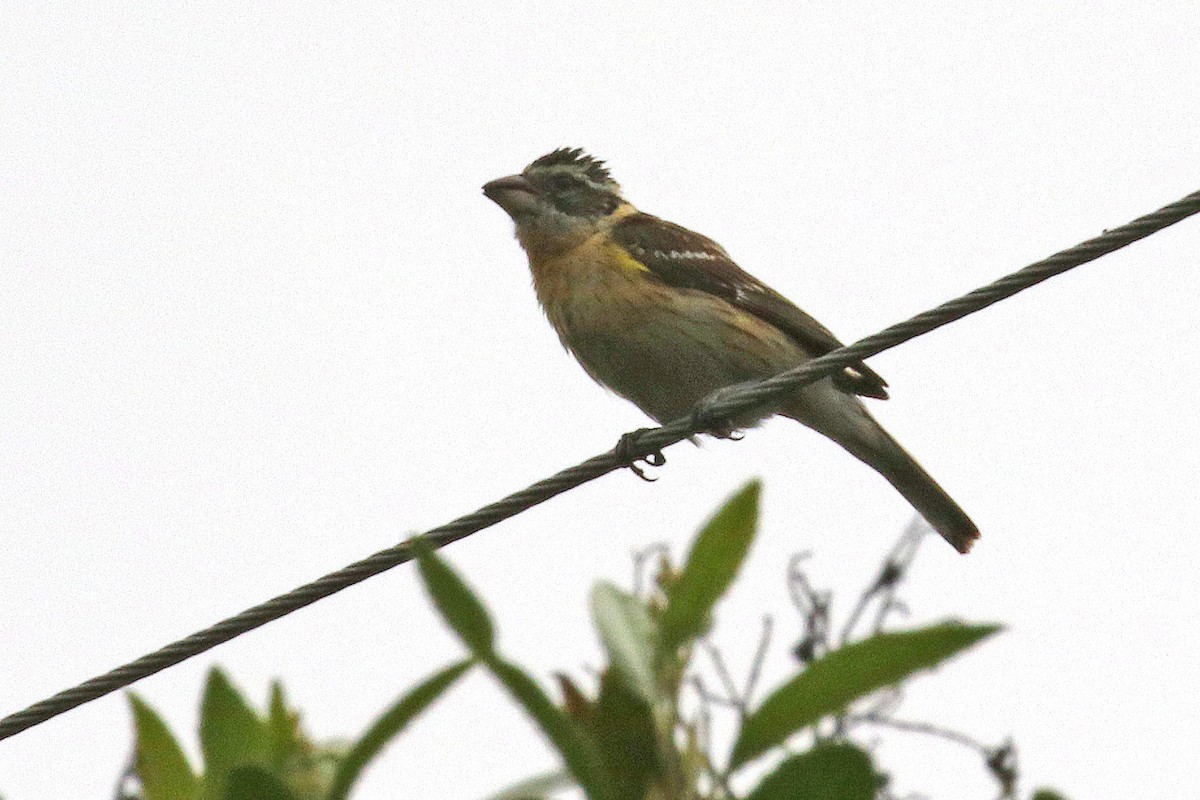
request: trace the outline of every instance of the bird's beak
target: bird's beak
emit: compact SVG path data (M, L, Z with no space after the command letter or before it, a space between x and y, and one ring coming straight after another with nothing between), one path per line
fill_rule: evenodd
M526 215L534 212L537 206L538 193L534 186L521 174L503 177L486 183L483 187L483 194L504 209L514 219L521 215Z

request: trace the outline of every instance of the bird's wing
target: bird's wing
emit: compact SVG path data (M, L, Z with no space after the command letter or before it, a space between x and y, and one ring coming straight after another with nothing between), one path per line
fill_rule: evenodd
M630 255L668 285L707 292L777 327L815 358L840 347L842 343L825 327L785 298L741 269L716 242L690 230L648 214L638 213L623 218L612 229L612 237ZM835 386L849 393L887 400L886 381L860 361L834 376Z

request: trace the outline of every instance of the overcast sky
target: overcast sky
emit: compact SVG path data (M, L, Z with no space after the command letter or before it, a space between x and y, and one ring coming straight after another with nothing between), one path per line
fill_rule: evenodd
M603 450L646 419L593 384L562 350L537 308L510 222L478 189L556 146L585 146L607 161L635 205L715 237L747 268L850 341L1200 189L1198 6L1194 4L813 4L367 4L190 4L8 4L0 31L0 501L1 713L7 713ZM976 519L984 536L968 558L930 538L905 594L914 624L951 616L1006 623L1008 632L912 687L900 714L1019 744L1026 785L1054 784L1075 798L1176 797L1200 784L1197 601L1200 354L1200 220L1191 220L1012 300L871 360L894 394L871 409ZM679 549L715 504L753 475L765 479L763 532L734 594L719 612L717 638L744 670L762 612L775 613L779 632L766 683L782 680L797 629L782 579L789 554L811 549L810 571L849 604L911 513L881 478L820 437L781 419L736 442L673 447L654 485L616 473L446 550L494 607L504 651L545 678L600 662L586 601L595 579L630 580L630 552L662 540ZM429 609L411 569L403 567L137 685L195 750L195 709L205 670L218 662L261 704L270 678L281 676L315 737L352 736L404 688L463 652ZM474 798L556 762L535 731L488 678L474 674L385 754L356 796ZM0 792L8 799L107 797L130 749L128 706L113 695L0 744ZM876 751L898 788L939 798L990 797L994 791L972 753L937 741L885 736Z

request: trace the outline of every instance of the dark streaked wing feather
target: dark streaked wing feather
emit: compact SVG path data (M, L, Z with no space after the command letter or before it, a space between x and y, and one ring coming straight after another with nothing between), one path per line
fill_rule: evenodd
M638 213L623 219L612 228L613 239L667 285L703 291L718 296L735 306L779 328L815 358L840 347L842 343L826 328L785 298L738 267L719 244L695 232L648 214ZM835 375L834 382L844 392L887 400L886 382L862 362Z

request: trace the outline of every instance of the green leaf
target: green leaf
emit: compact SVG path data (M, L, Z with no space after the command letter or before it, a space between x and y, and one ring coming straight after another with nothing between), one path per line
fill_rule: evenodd
M486 608L460 577L432 551L428 543L417 537L411 541L421 575L435 604L446 621L464 641L475 657L491 671L534 720L561 755L575 779L590 800L612 800L612 784L596 745L577 724L551 702L543 690L523 670L501 658L494 650L494 630Z
M558 770L529 778L512 785L498 793L491 796L488 800L543 800L559 791L577 786L568 771Z
M450 568L448 564L437 556L426 541L418 537L412 540L413 549L417 556L420 573L427 589L439 611L449 626L454 630L476 657L486 659L492 655L494 648L494 630L488 613L484 605L464 581Z
M607 582L600 582L593 589L591 601L593 618L610 661L626 684L647 703L653 707L658 704L659 696L654 670L655 636L654 625L645 606L638 599Z
M199 782L192 770L180 745L158 713L136 694L130 693L129 698L135 721L135 771L142 788L143 800L190 800L197 797L199 792Z
M666 655L688 641L704 634L709 627L712 608L731 584L745 557L756 533L761 484L758 480L750 482L725 503L698 534L679 577L668 593L668 604L662 616L660 652Z
M270 736L265 722L259 717L220 669L215 668L210 672L201 707L200 734L201 749L204 760L204 797L208 800L220 800L224 795L229 776L238 766L268 766L270 757Z
M1032 796L1031 800L1066 800L1065 796L1055 790L1044 788L1039 788Z
M859 748L847 743L828 743L818 745L811 750L785 759L775 770L766 776L747 798L747 800L873 800L879 787L878 780L869 755Z
M281 682L277 680L271 684L267 721L267 728L270 740L271 763L278 769L285 767L300 745L300 740L297 715L287 709L285 693Z
M652 778L660 772L660 761L654 715L651 706L635 692L628 688L627 682L610 670L601 674L599 695L593 706L586 725L596 742L615 783L616 795L622 798L644 798Z
M496 656L485 663L502 684L533 719L564 760L568 769L589 800L615 800L614 782L605 766L596 742L574 721L555 705L537 683L520 668Z
M222 800L296 800L295 796L280 779L261 767L255 766L245 766L234 769L230 774Z
M366 732L355 742L339 763L326 800L344 800L349 794L354 784L367 764L416 717L445 691L474 664L474 660L464 660L440 671L406 693L369 726Z
M814 662L768 697L744 722L731 756L731 769L735 769L774 746L781 744L792 734L827 715L839 712L857 698L898 682L918 671L932 667L1000 630L998 625L969 626L958 623L944 623L915 631L880 634L837 650Z

